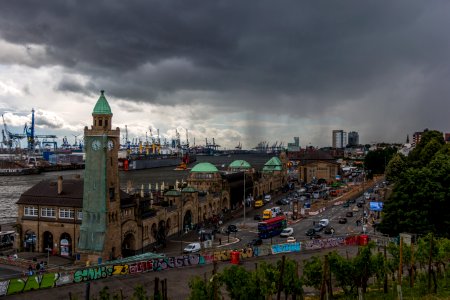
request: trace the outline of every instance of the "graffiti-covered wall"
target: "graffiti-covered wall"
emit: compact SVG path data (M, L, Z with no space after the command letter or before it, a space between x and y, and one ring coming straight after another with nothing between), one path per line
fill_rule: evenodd
M270 245L264 245L260 247L246 248L234 250L221 250L196 254L183 255L171 257L147 259L124 263L109 264L86 267L74 270L59 272L50 272L38 275L24 276L18 278L0 281L0 296L10 295L18 293L41 289L56 287L67 284L84 282L98 280L114 276L122 276L141 273L160 271L199 265L209 264L215 261L230 261L233 252L238 251L240 260L258 256L273 255L284 253L323 249L347 245L355 245L359 243L359 236L350 236L345 238L339 237L302 242Z

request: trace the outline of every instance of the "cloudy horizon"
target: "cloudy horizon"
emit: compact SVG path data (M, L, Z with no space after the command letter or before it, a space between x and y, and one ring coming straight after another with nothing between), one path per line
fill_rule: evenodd
M248 150L261 141L289 143L298 135L301 146L330 146L332 130L358 131L361 143L384 142L405 142L406 136L426 128L450 132L447 120L450 103L447 99L450 91L449 50L450 1L319 1L243 1L111 1L106 2L70 1L10 1L3 3L0 13L0 111L12 132L22 133L24 124L31 121L31 108L36 110L36 134L56 134L61 140L65 135L72 144L76 136L81 136L85 126L90 126L92 109L103 89L113 112L113 126L121 128L123 134L127 124L129 137L144 140L151 128L154 135L158 128L162 137L170 140L179 131L184 141L187 128L190 142L200 145L213 139L224 148L234 148L239 142Z

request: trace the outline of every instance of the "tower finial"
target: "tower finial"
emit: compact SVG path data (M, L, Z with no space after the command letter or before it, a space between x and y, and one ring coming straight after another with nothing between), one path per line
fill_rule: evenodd
M104 96L104 92L106 91L102 90L99 92L101 92L101 96Z

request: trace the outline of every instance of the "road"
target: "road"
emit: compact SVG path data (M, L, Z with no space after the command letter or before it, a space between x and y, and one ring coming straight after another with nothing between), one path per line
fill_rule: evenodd
M362 207L358 207L357 203L364 200L364 195L351 200L349 207L344 207L342 203L338 201L339 205L333 205L313 216L308 216L287 226L294 228L294 236L297 241L303 241L311 239L306 235L306 231L311 228L322 219L329 219L329 225L335 229L334 236L345 236L363 233L363 225L356 226L356 220L362 220L365 211L369 215L369 200L366 200ZM259 222L253 219L254 215L262 215L263 210L276 206L280 206L284 212L291 210L289 205L275 205L274 203L279 199L286 195L280 195L273 198L272 202L258 209L247 209L245 221L243 216L238 217L231 222L226 223L222 226L226 227L229 224L236 224L240 230L235 234L231 232L231 236L239 239L239 242L232 245L232 247L239 248L245 247L250 241L258 237L258 232L257 227ZM286 238L277 236L270 239L263 240L263 244L277 244L286 242ZM365 226L365 233L374 232L370 217L368 222ZM370 197L371 201L378 201L379 195L371 192ZM347 224L339 224L338 220L342 217L347 218ZM325 234L323 230L319 234L322 238L331 237L331 234ZM353 217L346 217L346 213L352 211ZM226 240L228 236L221 236L222 241Z

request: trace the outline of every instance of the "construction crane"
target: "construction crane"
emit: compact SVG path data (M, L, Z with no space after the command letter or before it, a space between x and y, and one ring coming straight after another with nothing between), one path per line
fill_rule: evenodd
M35 139L40 138L48 139L48 138L52 139L56 139L58 137L55 135L35 135L35 120L34 113L35 111L33 107L32 111L32 115L31 126L32 127L28 128L27 122L24 127L24 132L25 136L27 139L27 145L28 151L34 151L36 142ZM55 143L54 141L51 143Z

